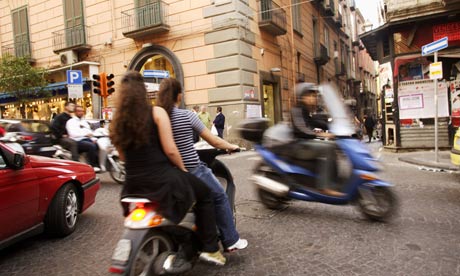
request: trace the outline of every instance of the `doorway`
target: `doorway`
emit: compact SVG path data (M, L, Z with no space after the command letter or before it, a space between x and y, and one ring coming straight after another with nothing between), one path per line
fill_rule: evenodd
M263 86L263 117L270 120L269 121L270 126L274 125L275 123L275 113L274 88L274 84L272 83L264 83Z

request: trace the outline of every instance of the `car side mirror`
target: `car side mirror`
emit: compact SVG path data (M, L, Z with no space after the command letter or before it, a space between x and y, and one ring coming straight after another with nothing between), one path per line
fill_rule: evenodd
M13 164L12 164L14 169L22 169L24 167L25 161L25 155L23 153L17 152L15 152L13 158Z

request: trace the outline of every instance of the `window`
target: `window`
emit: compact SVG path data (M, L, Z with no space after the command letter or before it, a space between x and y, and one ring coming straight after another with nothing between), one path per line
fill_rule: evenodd
M18 57L30 56L29 30L28 23L27 7L25 6L12 11L13 37L14 35L14 47L15 55Z
M151 26L156 25L162 22L161 9L161 4L159 0L136 0L136 20L137 28L143 28Z
M292 9L293 23L293 29L299 33L301 33L301 4L299 4L300 1L298 0L294 0L293 3Z
M64 0L64 11L65 29L66 27L65 34L66 44L68 47L78 45L86 44L86 38L84 25L83 8L83 4L82 0Z
M327 27L325 25L324 30L324 46L326 47L328 55L329 53L329 31Z

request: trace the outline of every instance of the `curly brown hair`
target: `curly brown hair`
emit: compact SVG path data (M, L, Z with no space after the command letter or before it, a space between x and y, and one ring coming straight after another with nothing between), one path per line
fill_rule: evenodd
M173 78L168 78L162 80L160 84L156 105L161 107L166 110L169 116L171 113L173 108L178 100L178 96L182 93L182 88L181 83L177 80Z
M150 134L145 128L151 116L151 104L147 98L147 93L142 75L136 71L129 71L124 74L118 90L118 97L116 105L116 111L110 127L110 138L113 144L118 148L124 150L131 148L139 148L144 145L148 144L149 140Z

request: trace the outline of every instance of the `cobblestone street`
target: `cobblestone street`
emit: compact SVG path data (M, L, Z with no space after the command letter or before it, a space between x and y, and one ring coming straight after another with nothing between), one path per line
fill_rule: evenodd
M237 210L238 226L241 236L250 240L248 249L228 255L228 264L222 268L199 263L188 275L460 275L460 175L456 174L424 171L396 159L402 154L384 153L382 157L385 170L382 174L384 179L395 184L400 203L399 217L387 224L371 222L364 218L354 206L331 206L322 204L293 201L286 209L279 211L270 211L262 207L254 193L254 186L247 181L258 155L250 151L221 158L233 172L237 186ZM75 233L65 239L51 239L45 236L34 237L17 244L0 253L0 275L107 275L111 254L123 230L121 210L117 201L121 186L112 182L107 174L102 174L102 188L99 192L96 204L80 217L80 223Z

